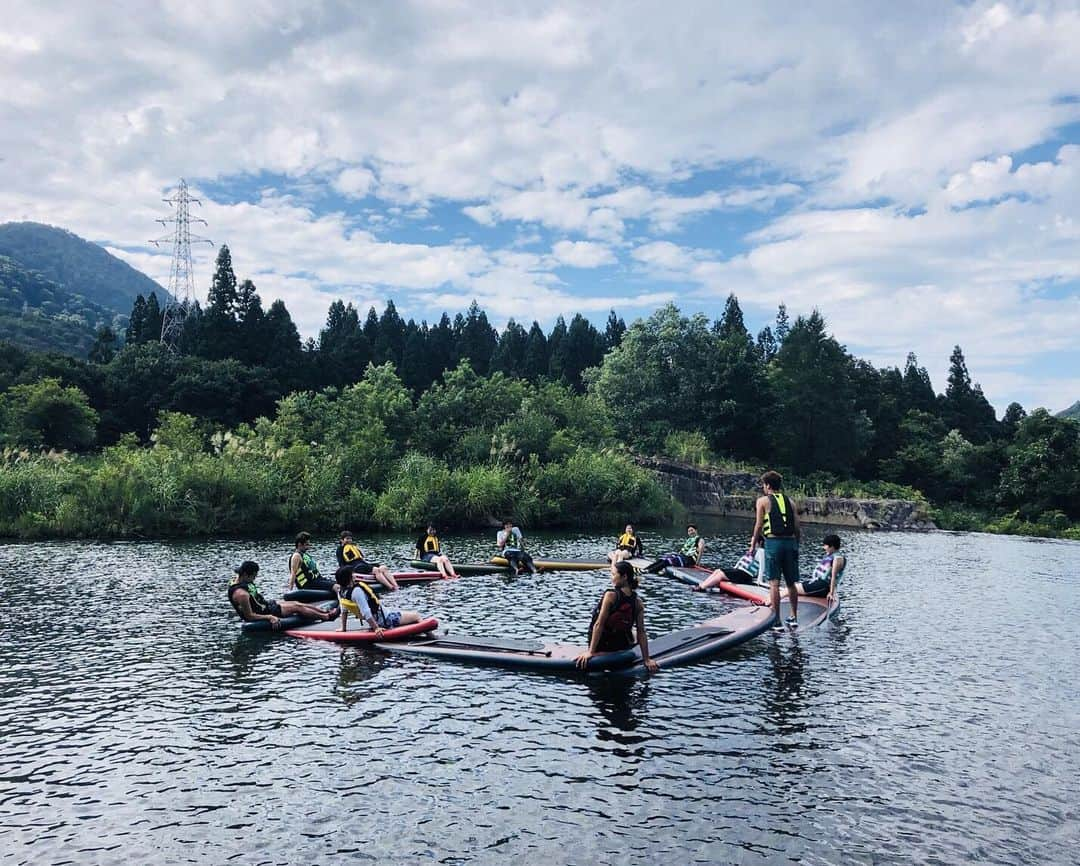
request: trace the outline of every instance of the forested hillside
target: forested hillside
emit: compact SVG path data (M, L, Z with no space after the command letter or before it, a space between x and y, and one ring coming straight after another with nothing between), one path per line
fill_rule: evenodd
M628 459L628 453L662 454L699 463L780 468L798 489L817 494L851 490L929 499L945 527L1080 537L1080 424L1012 403L999 418L968 370L961 346L952 351L948 380L940 394L913 353L899 366L879 368L850 354L831 334L818 310L791 320L781 305L775 323L751 336L734 295L716 322L667 306L628 326L612 311L603 332L579 315L548 330L511 321L499 333L478 306L433 324L402 319L392 302L363 316L350 304L332 303L318 340L302 341L283 302L264 310L254 283L235 278L228 249L221 248L206 308L191 308L177 354L159 345L161 309L156 296L135 298L122 349L115 334L100 337L88 362L0 346L0 443L13 447L0 482L0 532L31 534L133 534L285 528L296 523L332 528L335 523L410 527L431 514L450 524L508 512L540 524L666 519L672 504ZM86 456L34 456L47 448L63 448Z
M164 290L150 278L111 254L98 244L87 241L66 230L33 222L0 223L0 255L8 257L25 270L34 271L72 295L80 295L85 301L123 315L128 313L137 295L157 292L160 298L164 298Z

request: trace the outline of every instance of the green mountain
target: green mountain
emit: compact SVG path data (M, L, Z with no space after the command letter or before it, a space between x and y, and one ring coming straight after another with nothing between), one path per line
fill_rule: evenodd
M27 270L10 258L0 255L0 336L18 345L41 351L55 351L85 357L94 340L98 328L105 325L118 329L124 325L126 317L65 289L36 272Z
M167 294L159 284L96 244L85 240L66 230L33 222L0 223L0 256L8 257L24 270L33 271L71 295L81 296L84 301L125 316L129 314L136 296L155 292L163 304Z
M1073 420L1080 421L1080 399L1072 405L1058 414L1057 417L1067 418Z

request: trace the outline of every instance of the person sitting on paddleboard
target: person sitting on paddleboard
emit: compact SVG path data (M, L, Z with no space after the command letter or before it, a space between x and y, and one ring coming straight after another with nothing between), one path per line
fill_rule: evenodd
M336 552L338 567L350 567L354 571L360 574L370 574L381 584L388 589L399 590L399 585L387 567L380 564L366 561L362 550L354 543L351 531L343 529Z
M241 618L246 622L268 621L273 629L279 628L279 619L286 616L299 615L313 619L326 620L334 619L338 611L326 611L319 607L299 602L268 600L263 597L255 584L255 579L259 569L258 562L246 561L234 569L235 575L228 584L228 597L231 604Z
M739 584L754 584L758 582L758 578L761 573L763 557L763 549L759 547L744 553L732 568L720 568L715 570L704 580L693 587L694 591L704 591L724 581Z
M606 555L611 563L627 559L643 557L644 553L642 542L635 532L633 525L628 523L625 528L624 533L618 537L616 548Z
M506 559L516 574L525 571L531 574L535 574L537 570L531 557L525 550L524 539L521 530L513 524L512 520L506 519L503 524L503 529L497 533L497 545L500 555Z
M668 553L663 555L658 559L644 568L643 572L658 574L665 568L670 566L685 567L693 567L700 561L704 551L705 544L704 540L698 533L697 527L690 523L687 528L687 537L678 553Z
M624 651L633 647L635 631L643 662L649 671L654 673L659 670L659 665L650 658L647 635L644 623L644 604L636 592L638 581L631 564L625 561L611 563L612 586L605 590L600 601L594 610L589 632L589 649L575 660L578 668L586 669L591 658L599 653Z
M300 532L296 537L294 552L289 556L288 562L289 576L288 589L319 590L331 592L335 591L335 585L333 581L323 578L313 558L309 552L311 535L307 532Z
M822 542L825 553L808 579L796 584L798 591L808 596L825 597L830 604L835 600L837 588L846 566L846 557L839 553L841 541L837 534L829 534L824 537Z
M436 528L432 523L428 523L426 532L420 535L417 540L414 559L432 563L445 578L457 578L458 576L448 556L442 553L440 542L436 533Z
M335 571L335 579L339 587L338 591L341 598L353 602L359 610L360 616L371 628L377 637L381 636L385 629L392 629L404 625L420 622L421 616L417 611L406 611L388 610L383 607L374 591L364 582L350 566L346 565ZM347 631L348 608L342 605L340 631Z

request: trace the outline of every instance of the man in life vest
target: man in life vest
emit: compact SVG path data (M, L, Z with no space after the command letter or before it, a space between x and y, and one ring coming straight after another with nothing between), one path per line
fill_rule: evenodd
M783 628L780 618L780 595L779 582L782 576L787 585L792 614L785 623L790 627L796 627L798 623L797 615L798 597L797 583L799 579L798 568L799 543L801 534L796 503L782 491L782 475L770 469L761 476L763 495L756 500L755 524L750 544L751 551L759 544L764 543L765 555L765 576L769 583L771 604L774 614L773 629Z
M699 563L704 552L705 543L703 538L699 535L696 525L690 523L687 527L687 536L679 552L675 552L664 554L658 559L644 568L642 572L658 574L667 567L671 566L692 568Z
M362 551L354 542L351 530L342 530L336 553L338 567L348 567L358 574L370 574L381 584L388 589L393 590L400 589L399 585L387 567L375 562L367 562Z
M333 581L323 578L313 558L309 552L311 535L307 532L300 532L296 537L294 553L290 554L288 562L289 574L288 589L309 589L335 592L335 586Z
M535 574L537 570L530 554L525 551L524 539L521 530L513 524L512 520L506 519L503 524L503 529L497 533L497 545L500 555L506 559L516 574L525 571L531 574Z
M231 604L243 621L252 622L261 620L268 621L273 629L278 629L280 617L299 615L312 619L323 620L333 619L337 611L326 611L316 606L293 601L280 601L264 599L254 582L260 567L255 561L246 561L234 569L235 575L228 584L228 597Z
M417 611L397 611L384 608L373 590L356 575L358 574L347 565L335 571L335 579L339 588L339 593L342 600L340 631L346 631L349 612L349 607L344 603L345 599L355 605L359 613L360 618L366 621L377 637L381 637L385 629L392 629L404 625L420 622L421 616Z
M627 559L638 558L644 555L643 547L640 537L636 535L633 525L628 523L625 527L624 532L617 540L616 548L608 553L607 556L610 562L616 562Z
M815 568L810 577L798 584L799 592L805 595L826 598L830 604L836 599L838 586L846 567L846 557L840 553L841 541L837 534L827 534L822 541L824 555Z
M444 578L457 578L458 576L448 556L441 551L441 544L436 532L436 528L432 523L428 523L425 533L421 534L417 539L415 548L414 559L434 564Z

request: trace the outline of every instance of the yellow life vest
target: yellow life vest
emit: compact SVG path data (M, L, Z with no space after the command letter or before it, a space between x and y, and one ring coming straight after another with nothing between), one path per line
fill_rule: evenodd
M346 564L360 561L364 558L361 549L354 543L349 543L342 546L342 558Z

